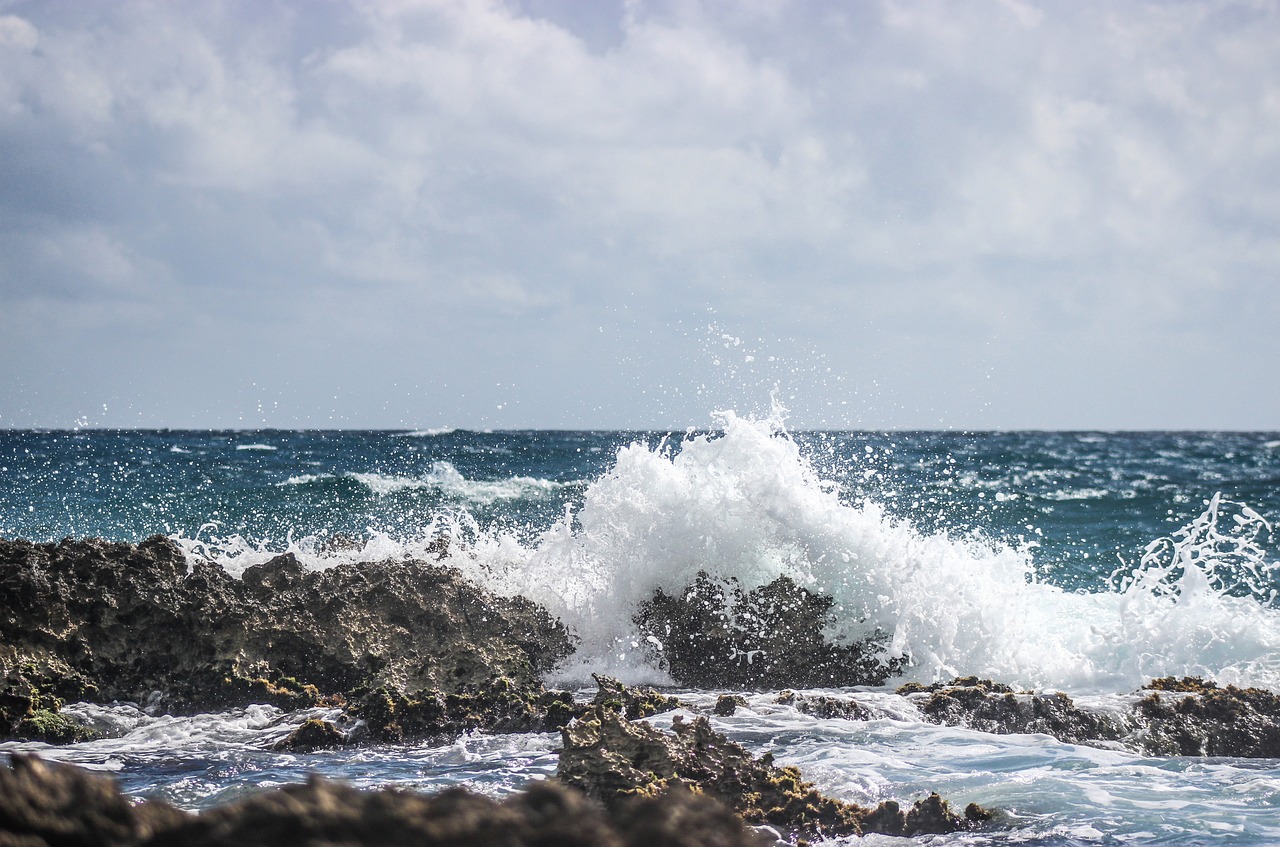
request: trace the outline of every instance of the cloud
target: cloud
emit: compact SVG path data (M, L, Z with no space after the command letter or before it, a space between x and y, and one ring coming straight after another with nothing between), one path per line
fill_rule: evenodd
M101 395L149 420L167 422L184 403L140 396L135 382L157 350L139 341L107 371L66 376L106 327L137 333L159 314L183 315L188 331L163 337L174 369L206 370L216 346L221 400L232 405L268 366L296 403L284 426L330 416L334 374L385 371L368 390L415 381L414 370L457 374L452 383L522 384L511 402L527 419L494 418L495 396L443 397L488 425L647 425L653 379L612 386L607 374L644 344L655 373L694 370L678 323L713 307L730 330L766 338L805 338L851 378L844 391L892 383L861 417L827 425L1148 426L1213 424L1215 412L1160 415L1157 389L1174 372L1211 372L1213 358L1247 356L1280 366L1266 329L1279 317L1274 271L1280 246L1280 36L1275 5L1217 0L1181 3L866 3L730 2L578 4L555 0L169 4L129 0L114 5L9 3L0 17L0 154L11 164L0 177L0 309L28 319L0 347L26 398L4 418L52 424L82 397ZM1278 411L1236 376L1217 425L1254 425ZM1104 367L1141 402L1142 414L1090 401L1091 375ZM35 318L68 322L57 352ZM584 388L564 364L589 361L596 387ZM399 414L413 426L431 405L408 397ZM671 402L670 415L700 418L707 410ZM348 422L394 424L351 410Z

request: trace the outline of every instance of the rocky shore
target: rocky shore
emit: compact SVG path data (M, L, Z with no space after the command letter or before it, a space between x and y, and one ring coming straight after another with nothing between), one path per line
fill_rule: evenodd
M167 538L156 536L135 545L83 539L44 544L0 540L0 738L69 743L91 739L96 731L61 711L70 701L137 703L153 714L197 713L268 703L289 711L321 705L337 710L343 720L307 719L278 748L306 751L366 742L391 743L452 738L464 732L562 732L558 774L500 803L460 788L429 796L393 791L364 792L321 780L259 794L195 816L158 802L130 803L109 779L21 755L0 771L0 845L375 843L757 844L780 836L792 840L874 833L908 836L990 827L992 814L973 805L957 813L938 795L866 808L824 796L794 768L776 766L715 732L706 716L669 694L598 677L595 697L586 701L545 686L542 677L573 652L573 638L558 621L527 599L494 596L440 561L384 561L310 571L286 554L232 577L217 564L190 560ZM823 719L870 720L884 715L857 693L796 693L795 688L881 685L902 669L904 658L884 658L880 641L838 646L823 639L832 601L783 579L749 592L702 576L678 596L658 591L637 613L636 624L661 644L663 665L681 685L724 693L709 711L726 720L749 703L741 692L785 689L774 700ZM995 681L966 678L943 684L902 686L897 692L927 721L992 733L1044 733L1069 743L1121 747L1148 755L1280 757L1280 696L1196 679L1154 679L1122 709L1090 711L1060 692L1021 692ZM679 709L668 730L648 718Z

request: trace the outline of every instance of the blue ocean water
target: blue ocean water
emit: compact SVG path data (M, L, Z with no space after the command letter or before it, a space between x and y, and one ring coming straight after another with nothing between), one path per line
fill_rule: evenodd
M907 676L928 681L971 672L1030 687L1062 689L1101 708L1123 703L1146 678L1189 673L1280 690L1280 561L1270 527L1280 515L1280 433L1126 433L786 432L781 423L724 416L710 430L669 433L587 432L0 431L0 536L46 540L88 535L132 542L159 531L234 571L288 549L317 569L344 561L414 555L442 533L453 539L450 562L496 591L527 594L550 608L581 636L580 657L553 682L574 687L598 669L638 682L663 682L660 656L636 642L627 612L657 586L676 591L700 569L752 586L784 573L837 599L831 637L856 638L878 630L913 661ZM860 695L881 700L885 717L871 722L821 721L753 692L748 708L717 726L753 749L797 765L825 791L862 803L930 791L1007 810L1005 830L938 839L938 843L1118 844L1269 843L1280 841L1280 762L1145 758L1122 752L1065 745L1041 736L998 737L928 725L889 688ZM466 737L444 748L368 748L303 756L268 752L267 747L307 716L262 708L178 719L122 706L78 706L113 737L45 753L117 773L129 792L161 795L193 809L316 771L361 784L432 788L461 781L498 794L555 771L555 736ZM684 692L694 703L716 692Z

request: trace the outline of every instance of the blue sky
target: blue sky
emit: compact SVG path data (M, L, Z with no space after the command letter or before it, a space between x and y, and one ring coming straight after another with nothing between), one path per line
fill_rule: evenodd
M657 2L4 2L0 6L0 426L347 427L678 427L709 424L712 409L762 410L775 386L795 426L882 428L1280 428L1280 7L1274 2Z

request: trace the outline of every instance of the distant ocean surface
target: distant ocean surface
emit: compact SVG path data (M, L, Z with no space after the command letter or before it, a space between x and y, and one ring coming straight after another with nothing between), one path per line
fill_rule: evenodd
M724 415L709 430L670 433L530 431L0 431L0 536L45 541L87 536L134 542L158 532L235 572L289 550L311 568L389 557L422 556L442 534L451 538L449 563L498 593L527 595L557 614L580 638L579 654L549 683L585 688L594 670L649 684L666 682L657 651L633 634L630 614L657 588L679 592L700 569L754 587L784 574L836 600L829 638L856 639L881 631L912 663L905 676L869 693L892 717L865 722L816 719L774 702L772 694L748 694L751 707L713 724L753 750L797 766L825 792L864 804L929 792L1010 812L1008 830L932 838L934 844L1280 844L1280 760L1154 759L1061 743L1043 736L995 736L927 724L892 688L909 679L932 681L973 674L1020 686L1063 691L1098 707L1125 702L1153 676L1190 675L1280 690L1280 561L1271 528L1280 516L1280 433L930 432L788 432L780 422ZM430 789L461 782L498 795L555 770L558 735L470 736L445 747L374 747L301 755L266 750L311 713L285 714L268 706L186 719L146 714L134 707L69 706L115 728L111 738L65 748L3 743L114 772L128 790L200 809L253 788L297 781L314 771L356 783ZM712 703L717 692L684 692L691 701Z

